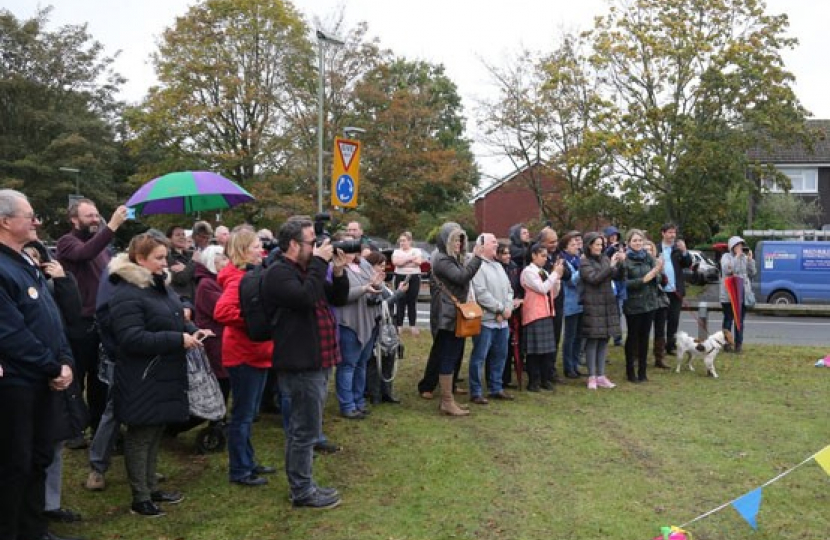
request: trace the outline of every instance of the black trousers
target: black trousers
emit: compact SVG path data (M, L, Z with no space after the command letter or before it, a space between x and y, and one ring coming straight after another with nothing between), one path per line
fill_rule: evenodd
M422 379L418 384L418 389L419 393L428 392L433 392L438 385L441 364L440 345L437 339L434 337L427 362ZM455 361L455 366L453 376L453 387L455 388L463 359L464 353L464 346L462 345ZM464 342L466 345L466 338Z
M415 274L410 276L409 287L405 295L398 300L396 304L395 317L395 324L399 327L403 326L405 315L408 316L409 326L416 326L417 320L417 303L421 282L421 275ZM406 276L396 274L394 277L394 285L395 291Z
M643 381L647 376L647 360L648 354L649 338L655 312L654 311L637 314L626 314L627 334L625 342L625 348L626 370L627 378L631 380L636 377Z
M98 378L100 337L93 318L84 318L87 328L85 334L81 337L75 337L69 340L75 362L75 379L79 385L81 392L85 394L86 400L90 414L90 424L93 430L97 428L106 406L108 387Z
M676 347L676 334L679 326L679 322L683 298L673 292L667 294L669 300L669 304L668 308L658 309L655 313L654 325L655 331L655 339L666 339L666 354L674 354Z
M44 382L40 387L0 385L0 540L23 540L39 538L47 531L47 522L42 514L45 503L45 486L46 470L53 460L55 440L52 436L51 415L53 395Z

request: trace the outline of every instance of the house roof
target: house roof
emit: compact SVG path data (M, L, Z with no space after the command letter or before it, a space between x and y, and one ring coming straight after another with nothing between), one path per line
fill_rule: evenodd
M787 146L781 145L774 145L770 148L753 148L748 151L748 158L764 163L791 164L830 163L830 136L830 119L812 119L806 121L807 127L819 132L819 136L813 145L812 151L799 144Z
M525 166L518 170L511 171L511 172L501 178L496 180L487 187L475 193L469 201L471 204L478 200L483 198L503 185L509 182L522 174L526 171L541 164L538 160L530 165Z

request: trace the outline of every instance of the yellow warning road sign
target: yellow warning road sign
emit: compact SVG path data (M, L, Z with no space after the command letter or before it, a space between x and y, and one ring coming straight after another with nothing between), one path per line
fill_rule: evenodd
M336 137L334 147L334 153L331 183L331 204L335 206L353 208L358 205L360 151L361 147L360 141Z

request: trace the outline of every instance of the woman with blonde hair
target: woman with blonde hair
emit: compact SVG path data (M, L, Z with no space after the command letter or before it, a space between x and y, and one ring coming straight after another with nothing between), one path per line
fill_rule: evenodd
M626 258L623 264L626 272L626 282L627 296L623 304L623 312L626 318L627 332L625 343L626 375L629 382L638 383L647 381L647 363L649 339L655 313L659 307L659 285L663 264L662 258L653 258L645 247L646 238L642 230L632 229L627 232L626 243Z
M226 253L231 262L218 273L217 281L222 288L222 294L216 304L214 315L216 321L225 326L222 344L222 363L228 373L233 398L228 433L229 480L233 483L246 486L259 486L267 483L267 479L260 475L277 472L273 467L264 466L257 463L252 442L252 425L258 410L265 387L268 371L272 364L273 341L253 342L248 338L241 310L239 295L239 285L246 271L262 263L262 248L260 240L253 230L242 229L231 233L226 248Z

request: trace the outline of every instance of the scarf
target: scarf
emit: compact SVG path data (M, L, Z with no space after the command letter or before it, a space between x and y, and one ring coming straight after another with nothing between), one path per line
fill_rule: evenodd
M643 261L647 259L648 254L645 249L643 249L636 251L629 247L626 252L627 258L637 261Z

